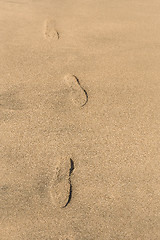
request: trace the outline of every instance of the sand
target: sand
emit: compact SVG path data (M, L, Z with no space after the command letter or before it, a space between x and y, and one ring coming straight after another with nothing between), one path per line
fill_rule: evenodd
M160 50L159 46L160 38L160 0L154 0L57 0L0 0L0 7L0 146L1 150L0 163L0 240L160 240L160 235L160 84Z

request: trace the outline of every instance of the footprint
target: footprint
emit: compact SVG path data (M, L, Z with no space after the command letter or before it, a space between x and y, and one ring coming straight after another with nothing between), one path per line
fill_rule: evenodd
M59 34L57 30L55 28L55 24L53 20L47 20L45 21L44 32L44 36L47 40L51 41L54 40L58 40L59 38Z
M68 161L61 159L64 161L59 162L55 170L54 175L49 188L49 192L51 197L52 203L56 206L58 206L62 208L66 207L70 202L72 197L72 186L70 176L71 178L71 173L73 172L74 168L74 163L72 159L71 159Z
M65 83L66 83L70 90L70 93L71 99L75 105L83 107L88 101L88 95L86 91L81 85L78 79L75 75L69 74L67 74L64 78Z

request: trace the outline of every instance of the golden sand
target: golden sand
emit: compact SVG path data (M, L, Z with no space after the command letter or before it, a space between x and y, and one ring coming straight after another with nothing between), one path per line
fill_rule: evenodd
M160 240L160 93L160 0L112 0L0 0L0 7L0 168L0 240Z

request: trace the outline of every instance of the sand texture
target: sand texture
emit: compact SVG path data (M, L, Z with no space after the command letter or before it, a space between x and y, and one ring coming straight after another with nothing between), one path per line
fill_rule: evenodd
M160 0L155 0L0 0L0 240L160 240Z

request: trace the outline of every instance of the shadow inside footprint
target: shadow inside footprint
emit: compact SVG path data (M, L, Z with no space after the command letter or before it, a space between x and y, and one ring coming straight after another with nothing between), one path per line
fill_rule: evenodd
M66 203L64 207L63 205L63 208L67 206L70 202L72 197L72 186L70 178L72 171L73 173L74 167L74 163L72 159L70 157L71 168L70 166L69 176L70 190L70 191L67 203Z

